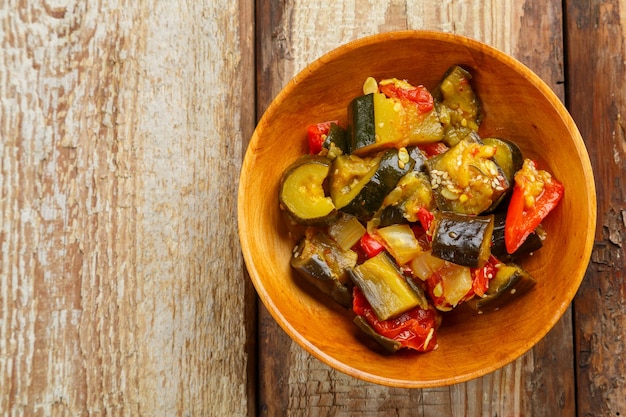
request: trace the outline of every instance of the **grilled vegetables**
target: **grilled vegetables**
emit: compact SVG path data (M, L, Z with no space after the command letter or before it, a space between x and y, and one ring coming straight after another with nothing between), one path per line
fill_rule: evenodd
M340 119L312 124L306 128L310 154L300 158L287 168L280 183L279 204L288 217L304 231L293 251L291 265L301 276L339 304L352 311L355 325L390 353L405 348L423 352L437 348L437 330L445 313L464 303L481 312L502 307L533 288L536 280L520 266L524 256L541 248L546 235L540 223L563 195L563 185L523 155L519 147L507 139L480 136L481 110L480 100L471 85L471 73L455 65L445 75L432 94L424 87L393 78L378 81L369 77L363 85L363 95L352 99L347 110L347 124Z
M351 150L354 154L363 155L389 148L398 148L439 141L443 138L443 128L433 104L433 99L429 92L421 86L415 87L405 82L394 79L381 81L381 89L388 93L378 92L372 92L356 98L350 104L348 110L348 118L350 125Z
M370 220L382 204L387 194L394 189L399 180L412 169L414 162L405 150L390 149L369 157L363 158L353 155L343 155L336 158L333 164L330 179L330 195L336 207L344 212L351 214L364 221Z

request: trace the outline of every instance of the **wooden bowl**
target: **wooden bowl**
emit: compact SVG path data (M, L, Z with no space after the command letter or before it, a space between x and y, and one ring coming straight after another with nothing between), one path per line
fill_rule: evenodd
M252 281L260 298L279 325L302 347L323 362L349 375L382 385L417 388L442 386L466 381L494 371L523 355L553 327L572 301L588 265L595 233L596 201L592 169L582 138L567 110L546 84L527 68L511 57L482 43L451 34L420 31L404 31L377 35L351 42L326 54L301 71L276 97L259 122L247 150L241 172L238 199L239 234L243 255ZM486 114L479 133L484 137L492 135L510 139L518 144L526 156L540 160L565 185L565 194L559 205L544 223L548 236L545 246L524 262L524 267L539 281L533 290L499 310L479 315L464 309L445 317L438 334L439 349L428 353L402 352L390 356L370 347L353 323L351 314L308 285L290 268L289 262L294 242L289 236L279 209L277 192L281 175L287 166L307 150L305 131L308 124L335 119L345 121L349 101L362 93L362 85L366 77L406 79L415 84L422 84L432 90L446 70L455 63L472 70L474 86L481 99Z

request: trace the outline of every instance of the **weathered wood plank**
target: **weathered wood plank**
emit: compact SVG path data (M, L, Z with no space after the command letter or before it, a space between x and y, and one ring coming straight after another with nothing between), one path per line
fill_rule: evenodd
M247 296L235 222L237 181L244 140L253 130L253 2L199 1L22 2L10 0L0 4L0 269L0 410L7 415L252 415L254 385L248 384L247 329L243 324Z
M362 382L337 372L316 360L290 341L271 319L264 308L260 308L260 415L278 415L285 409L288 415L299 416L330 415L409 415L413 416L508 415L530 415L539 416L574 415L573 341L570 310L539 346L514 363L481 379L441 389L409 390L382 387ZM258 2L258 110L262 111L290 78L309 62L337 46L350 40L377 32L402 29L431 29L458 33L484 41L517 57L538 73L559 95L563 98L563 55L561 3L556 1L485 1L475 2L434 0L419 2L397 1L362 1L346 0L329 4L320 0L303 2L265 0Z
M589 270L575 300L576 366L578 377L578 408L580 416L609 416L626 415L626 365L624 361L624 341L626 337L626 234L626 135L622 112L626 107L626 74L624 58L626 54L626 1L566 1L569 52L568 67L568 99L571 112L586 141L595 175L598 205L598 218L595 243Z

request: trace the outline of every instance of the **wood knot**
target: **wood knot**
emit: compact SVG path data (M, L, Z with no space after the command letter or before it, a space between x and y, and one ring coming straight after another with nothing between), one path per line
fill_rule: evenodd
M52 17L58 19L64 19L67 12L67 5L51 4L52 2L47 1L43 3L44 8L47 14Z

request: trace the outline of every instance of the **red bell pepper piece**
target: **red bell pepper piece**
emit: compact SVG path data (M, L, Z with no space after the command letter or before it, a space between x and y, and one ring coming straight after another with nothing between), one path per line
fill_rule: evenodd
M426 113L431 111L434 107L434 99L428 90L423 86L413 86L410 88L401 87L393 83L379 85L379 90L390 98L396 98L417 104L420 113Z
M418 145L419 149L423 152L427 159L429 159L440 154L444 153L450 148L442 142L435 142L433 143L426 143Z
M508 253L514 253L545 218L557 205L564 193L564 186L547 172L537 169L534 161L526 159L522 168L515 174L515 184L507 212L505 227L505 244Z
M336 120L309 125L307 129L307 137L309 148L309 154L318 154L322 150L324 142L329 133L331 124L338 124L340 123Z
M432 241L432 229L431 229L434 219L434 214L423 207L420 207L418 211L417 215L419 222L426 233L429 242Z
M501 263L492 254L489 259L482 268L472 268L472 289L474 294L481 297L485 294L489 287L490 282L496 274L497 270L497 266Z
M367 321L377 333L383 336L394 340L400 343L402 347L424 352L434 350L437 345L437 338L436 331L440 322L438 313L434 308L424 309L417 307L406 312L392 319L381 321L376 316L364 295L357 287L354 287L353 294L353 309L354 313L366 319Z
M365 233L361 238L359 242L360 247L366 256L367 258L371 258L375 256L384 250L384 246L377 240L368 233Z

